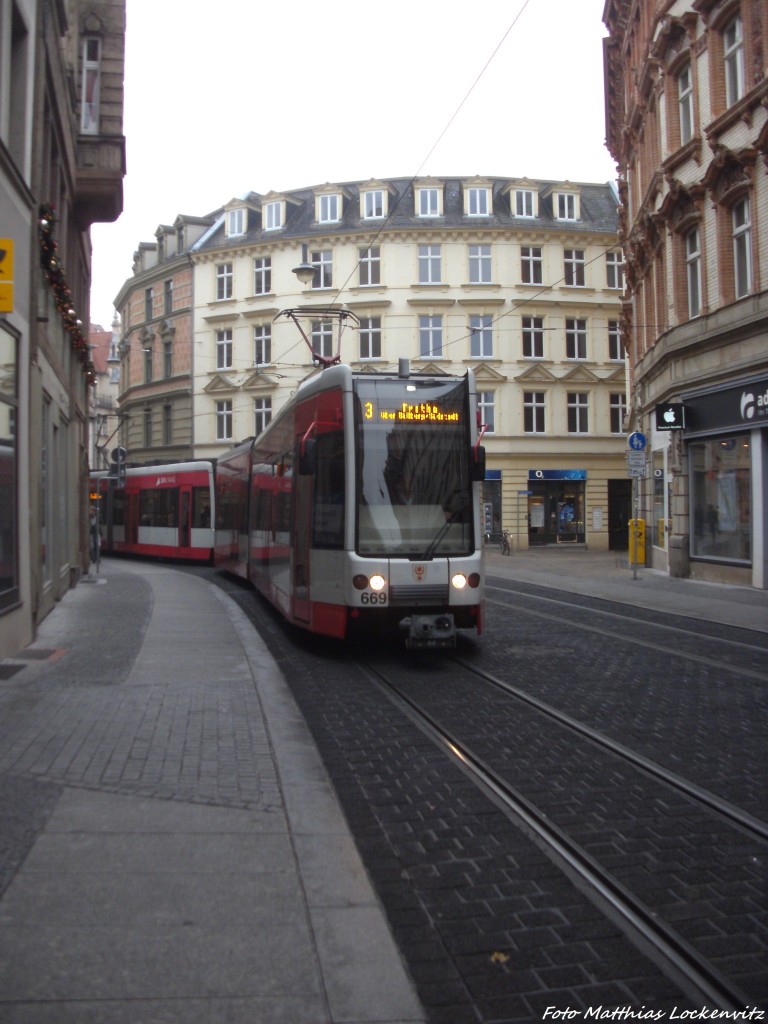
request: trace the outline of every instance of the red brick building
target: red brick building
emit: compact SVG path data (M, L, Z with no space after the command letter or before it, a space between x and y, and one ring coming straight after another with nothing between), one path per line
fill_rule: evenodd
M648 438L648 473L638 487L638 511L647 524L647 560L674 575L723 580L765 588L768 584L768 174L768 5L752 0L607 0L603 17L610 34L604 52L608 146L618 165L622 200L621 236L624 248L627 287L622 331L632 378L631 428Z

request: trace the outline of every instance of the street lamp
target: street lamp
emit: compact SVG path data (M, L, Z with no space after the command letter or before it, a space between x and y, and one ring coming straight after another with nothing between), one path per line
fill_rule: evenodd
M296 275L299 281L304 285L309 285L313 279L315 272L315 267L309 262L308 255L308 248L306 243L302 243L302 260L301 264L294 268L292 272Z

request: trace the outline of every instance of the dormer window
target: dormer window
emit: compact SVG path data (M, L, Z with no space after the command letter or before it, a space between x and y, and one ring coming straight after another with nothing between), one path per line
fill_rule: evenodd
M341 196L337 193L333 194L324 194L316 197L316 218L319 223L338 223L341 218Z
M102 42L98 36L85 36L83 40L82 59L82 84L81 133L87 135L99 135L99 116Z
M227 237L233 237L243 235L246 229L246 212L244 208L236 208L227 211L226 218L226 231Z
M490 200L490 189L484 186L480 187L473 186L465 188L465 215L475 217L482 217L489 216L491 207Z
M379 219L385 217L386 213L385 193L383 189L376 189L367 191L361 193L361 212L363 219Z
M555 217L557 220L574 221L579 219L579 207L578 196L573 193L560 192L554 194L554 207Z
M283 203L279 201L273 201L265 204L263 208L263 226L264 230L275 230L281 228L284 222L283 209Z
M417 199L416 208L417 216L422 217L438 217L442 215L441 190L436 187L424 187L416 189Z
M537 216L536 201L536 195L532 190L526 189L515 189L511 194L511 213L513 217L526 218L533 218Z

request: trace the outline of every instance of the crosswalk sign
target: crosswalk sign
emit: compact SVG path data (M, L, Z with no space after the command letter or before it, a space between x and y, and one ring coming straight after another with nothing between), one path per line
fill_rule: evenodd
M0 239L0 313L12 313L14 308L14 243L12 239Z

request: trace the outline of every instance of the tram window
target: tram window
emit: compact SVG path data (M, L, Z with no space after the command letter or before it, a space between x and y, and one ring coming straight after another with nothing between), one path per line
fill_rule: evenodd
M113 494L112 503L112 521L114 526L123 526L125 523L125 494L124 490L115 490ZM104 521L106 524L106 500L102 499L102 503L105 518Z
M167 526L173 527L178 526L178 499L179 493L177 488L169 488L167 489L148 489L140 492L139 509L139 525L156 527Z
M345 486L344 443L342 432L337 431L318 436L317 453L317 470L315 476L315 489L312 543L313 547L328 549L339 549L343 546L344 530L344 508Z
M271 523L271 498L270 491L263 487L256 492L255 511L255 520L254 525L255 529L265 531L270 529Z
M194 487L192 494L193 499L192 512L192 528L205 528L211 526L211 502L209 489L204 487Z

